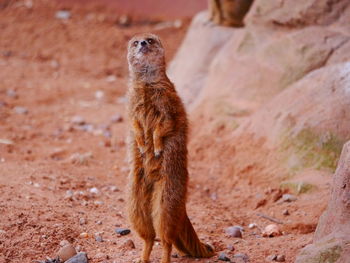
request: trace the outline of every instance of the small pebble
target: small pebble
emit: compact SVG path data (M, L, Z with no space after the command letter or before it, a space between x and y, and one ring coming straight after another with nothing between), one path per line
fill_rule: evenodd
M93 156L91 152L86 152L88 153L79 154L81 153L75 153L70 156L70 159L73 164L83 165L87 165L92 157Z
M84 238L88 238L89 236L89 234L85 232L84 232L80 234L79 237Z
M183 24L182 20L180 19L176 19L173 24L175 28L181 28Z
M96 221L97 226L98 225L102 225L102 221Z
M243 228L239 226L234 226L226 228L225 232L227 232L225 233L231 237L242 238L242 232Z
M77 116L73 116L71 119L71 123L79 125L81 125L85 124L85 121L83 117L76 115Z
M95 241L99 242L103 242L104 241L102 237L103 236L97 235L95 235Z
M65 240L61 240L63 241L60 241L59 245L62 247L63 247L70 244L69 241Z
M72 199L74 195L74 192L71 190L67 190L64 198L67 199Z
M79 224L82 225L86 224L86 219L84 218L80 218L79 220Z
M231 261L230 258L228 258L226 254L222 252L219 254L219 255L218 259L222 261Z
M210 196L210 198L214 201L216 201L218 197L217 194L218 193L213 192L215 193L211 193Z
M105 80L107 81L105 82L110 82L111 83L116 81L117 79L115 75L111 75L107 76Z
M58 69L60 65L59 64L57 60L51 60L50 62L50 66L54 69Z
M111 120L112 123L118 123L123 121L123 119L121 115L120 114L116 114L112 116L110 120Z
M289 202L296 201L297 199L297 197L293 195L289 194L283 194L282 199L284 202Z
M99 90L95 92L95 98L100 100L104 98L105 95L103 91Z
M135 245L133 241L130 239L129 239L124 242L123 247L130 249L135 249Z
M100 192L101 191L97 189L99 188L93 187L91 188L90 188L89 192L93 194L98 195Z
M115 192L119 191L119 189L115 186L110 186L109 190L110 188L110 191Z
M249 258L248 255L247 255L243 253L237 253L239 254L235 254L234 257L236 259L241 259L245 262L249 262Z
M248 226L249 229L252 229L257 227L257 224L255 223L250 223Z
M17 107L14 107L14 111L18 114L26 114L28 113L28 109L24 107L19 106L15 106Z
M125 228L116 228L115 231L116 233L122 235L122 236L127 235L131 232L129 229Z
M102 201L97 200L93 202L95 203L94 204L97 206L103 205L105 203Z
M266 259L266 261L275 261L277 259L277 255L273 254L275 255L269 255Z
M277 262L285 262L285 256L283 255L278 255L276 259Z
M121 17L120 15L119 21L118 21L120 25L125 26L129 26L131 23L131 17L127 15L122 15Z
M283 215L286 215L284 216L290 215L289 211L290 210L287 209L283 210Z
M266 226L262 233L263 237L273 237L278 236L282 234L280 229L279 228L276 224L271 224Z
M117 98L116 101L117 103L121 104L125 104L128 100L126 96L121 96Z
M18 96L15 90L11 89L10 89L6 91L6 95L9 97L13 98L17 98Z
M79 245L78 244L75 248L76 251L79 252L82 250L82 247Z
M64 262L72 257L76 255L76 251L74 247L70 244L68 244L59 249L57 255L60 259L63 263Z
M227 246L227 249L230 251L235 251L235 247L234 246L230 244L230 245Z
M0 139L0 144L12 145L15 143L13 141L6 139Z
M90 124L83 124L77 127L80 131L81 130L88 132L92 132L90 133L94 132L94 125Z
M96 259L108 259L108 255L105 254L101 252L99 253L98 253L93 257Z
M88 259L86 253L82 252L79 253L73 257L66 261L66 263L88 263Z
M64 10L60 10L56 12L55 16L57 19L66 20L70 18L71 16L71 15L70 11Z

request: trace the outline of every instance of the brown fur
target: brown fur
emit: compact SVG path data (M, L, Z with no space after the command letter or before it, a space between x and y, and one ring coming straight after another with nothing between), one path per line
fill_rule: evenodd
M131 170L130 175L130 191L128 207L130 220L135 230L145 242L140 262L149 262L150 255L156 235L160 238L163 246L162 263L169 263L173 244L181 254L197 257L209 257L213 255L212 248L200 242L186 213L186 199L188 178L187 165L187 119L183 104L176 92L174 87L166 75L165 71L164 50L157 36L150 34L137 35L129 41L128 58L131 81L129 91L129 117L131 122L130 147ZM146 41L145 47L140 46L142 41Z
M240 27L244 26L243 20L251 5L254 0L209 0L209 4L210 20L216 24L225 26Z

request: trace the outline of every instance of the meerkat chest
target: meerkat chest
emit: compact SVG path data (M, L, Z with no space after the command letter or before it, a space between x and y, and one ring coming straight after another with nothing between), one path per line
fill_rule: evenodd
M157 93L156 97L153 93L149 92L142 95L144 96L137 96L139 97L135 100L134 111L134 115L138 120L141 124L144 131L149 131L153 129L157 122L158 123L163 117L164 113L161 108L159 104L161 100L160 96Z

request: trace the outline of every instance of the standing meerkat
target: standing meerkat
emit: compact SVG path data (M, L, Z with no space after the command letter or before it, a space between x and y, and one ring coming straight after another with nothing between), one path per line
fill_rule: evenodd
M174 86L167 77L164 55L164 50L158 36L151 34L142 34L134 37L128 43L128 60L130 75L129 100L129 116L131 124L131 130L129 146L131 161L130 184L130 190L128 203L129 217L134 229L144 241L143 251L139 262L145 263L149 260L155 237L158 236L161 240L163 249L161 263L170 263L172 244L183 255L187 255L195 257L211 257L214 253L212 248L199 240L186 212L186 199L188 179L187 162L187 142L188 124L185 110L182 102L176 92Z
M208 0L208 4L210 16L209 20L219 25L226 26L236 27L240 27L244 26L243 20L246 14L249 10L254 0Z

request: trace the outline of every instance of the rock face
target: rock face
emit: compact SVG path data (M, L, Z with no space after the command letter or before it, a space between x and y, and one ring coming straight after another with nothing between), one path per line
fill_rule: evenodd
M327 209L320 219L316 231L315 236L315 240L320 240L325 237L331 234L336 234L336 236L348 238L350 241L350 206L350 141L344 145L339 163L333 179L333 186L330 200Z
M348 2L347 0L296 0L292 1L282 0L272 1L260 0L256 0L249 14L246 19L247 23L260 24L266 24L289 27L289 28L296 27L301 27L313 25L327 25L339 19L346 9Z
M272 99L237 129L236 133L245 132L255 133L257 137L265 137L272 144L276 144L286 136L290 137L297 136L301 131L308 130L316 135L320 135L328 133L343 139L349 138L350 122L350 113L348 110L350 98L350 62L327 67L314 71L299 81L289 87L277 95Z
M346 0L320 0L292 1L256 0L247 15L245 28L226 28L207 24L207 13L201 13L195 18L179 51L169 68L169 75L183 99L192 118L213 125L205 131L199 125L193 128L195 134L194 143L216 132L232 132L232 136L227 133L225 139L228 143L237 135L251 134L266 141L269 148L276 148L289 157L283 161L283 168L298 169L307 167L318 168L324 167L334 169L344 142L349 139L349 116L348 109L349 93L350 31L350 2ZM215 145L208 147L208 152L212 152Z
M343 263L349 262L350 256L350 172L350 141L344 145L338 167L334 175L331 196L327 209L320 218L316 231L313 244L306 246L299 254L295 262L298 263Z
M248 27L244 30L236 31L230 39L217 54L213 60L208 70L209 75L205 81L205 86L200 97L196 97L203 100L202 103L223 104L221 103L236 105L243 100L248 104L255 102L259 105L267 101L273 96L300 79L313 70L323 67L332 56L333 52L344 45L350 38L340 33L329 30L319 27L309 27L296 31L287 32L271 31L259 28Z
M256 0L247 16L247 26L243 28L230 28L210 25L208 14L204 12L197 15L193 21L179 51L170 65L168 71L170 78L175 84L185 103L191 111L206 105L209 114L217 108L238 106L239 110L254 110L290 85L299 80L312 71L325 66L350 60L350 34L350 2L346 0L328 1L324 0L290 1L264 1ZM272 28L270 24L286 25Z
M343 143L350 138L349 132L350 128L350 113L348 109L350 98L350 62L327 67L314 71L302 79L281 92L243 123L234 133L235 137L246 133L252 134L257 138L264 138L269 147L278 149L285 165L288 169L293 171L300 170L307 167L335 169Z
M181 96L184 100L185 104L189 105L197 98L206 80L210 63L220 49L228 40L233 35L234 29L228 27L212 26L208 26L209 17L207 12L201 12L194 18L187 34L176 56L170 65L169 64L168 73L170 78L175 84Z

